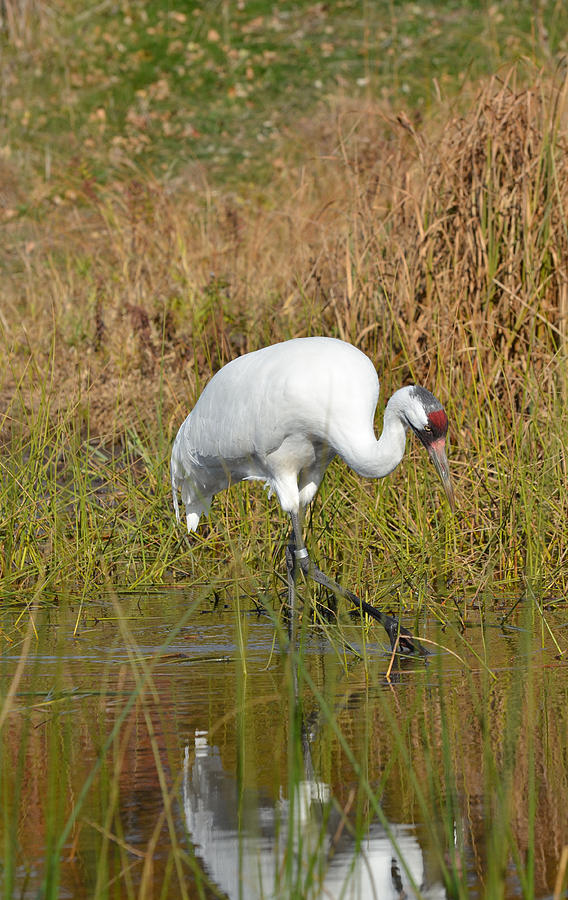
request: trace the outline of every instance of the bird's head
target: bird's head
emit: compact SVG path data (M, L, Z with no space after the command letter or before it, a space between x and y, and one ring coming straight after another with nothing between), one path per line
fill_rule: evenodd
M455 510L455 503L454 494L445 447L446 436L448 429L448 418L440 401L428 390L420 386L413 385L401 389L394 395L398 400L398 413L404 424L412 430L426 449L442 482L451 509Z

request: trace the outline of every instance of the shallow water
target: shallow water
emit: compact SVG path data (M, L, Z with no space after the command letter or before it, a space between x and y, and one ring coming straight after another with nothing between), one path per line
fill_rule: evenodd
M386 679L389 657L381 629L373 625L365 641L358 625L343 631L363 658L342 649L337 629L330 628L329 637L312 627L302 637L301 664L280 648L273 621L245 610L239 615L203 603L175 633L192 599L181 592L105 601L95 609L37 612L38 641L33 636L13 706L4 726L2 757L2 801L5 809L19 810L1 824L3 840L13 826L14 896L36 896L46 876L52 836L61 834L72 809L81 803L77 818L63 844L56 897L137 896L143 884L157 896L300 897L449 897L447 867L454 856L467 896L484 897L494 876L502 879L504 897L522 897L523 866L534 857L530 878L537 897L551 896L568 825L568 712L566 670L541 622L520 621L509 632L472 626L463 636L428 623L425 635L443 647L427 661L403 660ZM5 698L20 657L21 646L3 653L1 690ZM503 875L493 873L495 849L509 829L513 851L502 853ZM92 775L92 783L81 801L81 790ZM563 627L558 615L552 628Z

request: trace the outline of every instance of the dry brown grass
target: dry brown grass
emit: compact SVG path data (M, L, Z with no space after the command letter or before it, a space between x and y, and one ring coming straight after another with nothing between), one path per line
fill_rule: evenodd
M157 393L163 390L172 429L209 373L235 355L272 341L308 333L335 334L358 344L373 355L388 390L409 378L419 379L450 395L474 388L513 400L513 408L522 409L528 366L538 374L541 391L565 390L555 357L565 358L568 239L568 160L565 131L565 85L536 75L530 87L518 87L514 71L486 82L465 112L419 126L370 103L360 108L341 101L318 122L300 124L292 153L305 156L303 165L276 166L274 184L262 197L223 196L189 177L167 185L139 177L101 189L79 178L52 203L43 202L39 224L9 220L4 254L9 274L2 320L9 365L5 358L2 394L6 403L32 353L37 371L26 392L33 405L34 383L51 369L56 405L89 401L91 429L110 435L136 417L151 418Z

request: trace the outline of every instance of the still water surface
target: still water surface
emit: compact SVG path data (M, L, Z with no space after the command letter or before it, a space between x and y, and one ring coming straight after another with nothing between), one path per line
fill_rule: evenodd
M50 611L37 615L38 641L34 639L3 736L3 801L18 807L16 896L35 897L45 877L51 834L60 834L98 760L102 759L64 844L59 875L59 897L138 896L143 885L147 896L186 896L395 898L419 896L436 900L452 896L444 885L444 869L455 858L469 897L485 897L491 876L491 850L508 832L514 853L504 853L503 897L524 897L520 870L533 853L535 897L552 897L562 846L568 842L568 709L565 664L555 659L556 650L543 632L527 637L527 625L508 631L471 627L464 637L427 626L427 636L444 646L427 662L404 659L388 680L383 630L372 626L365 641L358 625L348 629L347 636L363 660L314 628L304 635L300 667L279 645L273 621L244 610L240 616L203 603L163 649L191 602L182 591L106 602L86 613ZM19 650L4 653L2 675L4 697L19 659Z

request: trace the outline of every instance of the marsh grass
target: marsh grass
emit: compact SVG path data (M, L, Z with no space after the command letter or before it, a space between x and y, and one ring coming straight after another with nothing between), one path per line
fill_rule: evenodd
M372 814L390 832L388 792L400 788L427 836L432 865L438 872L450 897L471 897L473 876L481 897L543 896L564 877L561 862L563 826L555 815L548 821L549 810L565 789L565 773L557 753L563 740L552 719L565 690L542 670L535 654L534 632L529 622L519 638L515 667L501 669L496 679L489 670L464 667L458 680L449 679L440 655L435 663L436 673L405 697L405 709L401 709L396 690L378 692L375 712L371 712L364 697L360 728L370 727L369 744L356 740L343 708L331 708L309 672L306 676L324 724L335 735L356 776L356 784ZM490 654L499 656L498 642L489 639ZM377 760L384 761L384 767L377 776ZM389 747L383 758L381 749L385 740Z
M413 447L397 473L382 484L364 483L338 463L332 466L309 520L309 539L319 560L372 599L378 582L399 584L403 609L448 598L466 620L470 606L457 585L475 585L481 598L494 586L527 584L533 593L554 600L565 590L566 286L568 173L564 131L565 86L528 69L533 83L526 89L524 66L486 83L468 111L422 128L395 119L383 108L339 103L332 118L311 126L310 138L322 150L301 178L291 168L262 207L219 195L203 204L173 194L159 184L132 180L88 201L75 226L59 232L57 211L48 236L25 253L25 272L11 276L4 316L2 506L2 584L7 596L81 593L86 598L96 585L133 586L174 583L188 575L203 582L241 574L252 594L258 568L270 579L270 542L282 558L286 523L256 488L241 486L214 501L210 534L189 540L171 526L166 464L173 434L212 372L236 354L294 334L326 333L352 340L369 353L383 374L381 405L395 387L412 379L427 384L442 398L451 419L450 451L459 500L458 518L450 518L420 450Z

